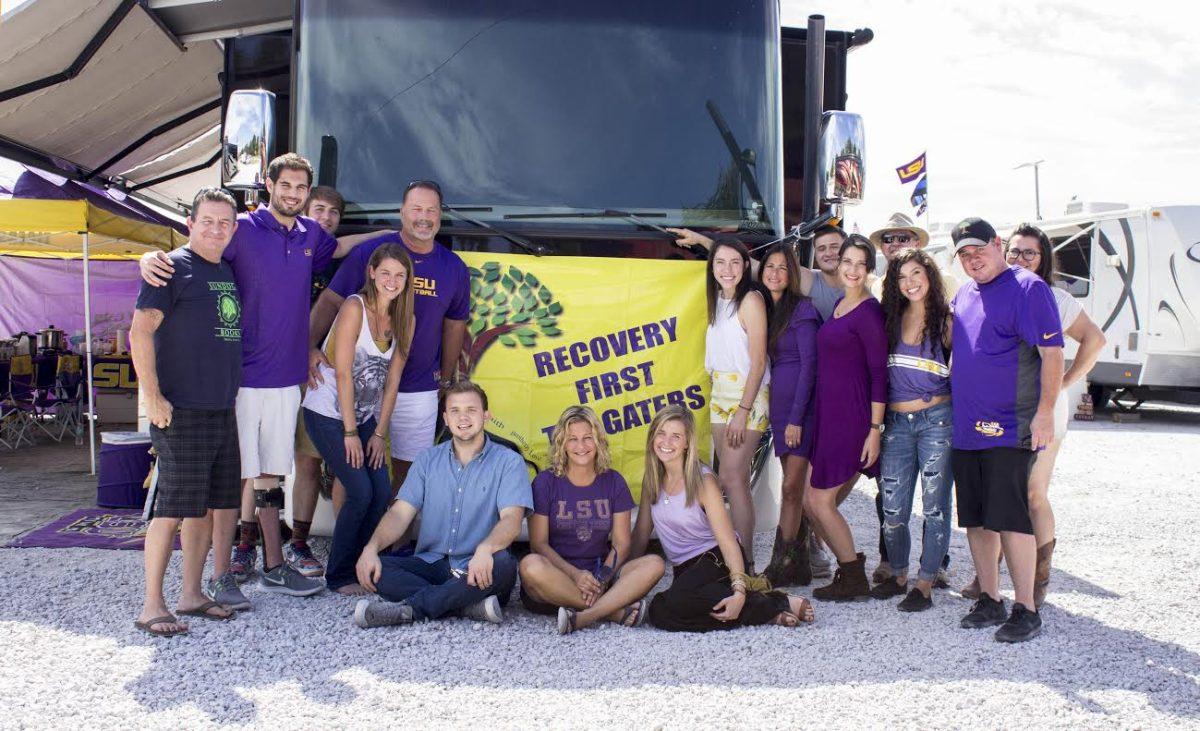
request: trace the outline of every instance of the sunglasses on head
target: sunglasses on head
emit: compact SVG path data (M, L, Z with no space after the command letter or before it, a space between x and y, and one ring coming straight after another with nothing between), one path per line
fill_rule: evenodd
M885 234L881 236L881 241L886 244L897 243L903 244L918 240L915 237L907 233L901 233L899 234Z
M430 180L413 180L408 183L403 191L405 195L413 189L420 188L430 189L434 191L441 197L442 193L440 186L437 182Z

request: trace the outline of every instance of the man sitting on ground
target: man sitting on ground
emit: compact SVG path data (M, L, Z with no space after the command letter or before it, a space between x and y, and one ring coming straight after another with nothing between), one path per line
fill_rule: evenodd
M241 378L242 355L240 303L232 269L221 258L236 229L236 204L230 195L215 188L204 188L196 194L188 221L189 243L168 254L177 274L162 288L142 283L131 327L132 357L144 395L152 442L157 454L159 474L144 551L146 589L142 611L134 625L152 635L171 636L189 631L167 608L163 592L164 575L171 556L175 534L182 520L183 584L177 614L220 620L231 619L235 612L209 599L200 588L216 512L217 551L227 555L232 543L234 522L241 495L239 445L234 405Z
M360 585L380 595L384 601L360 600L355 607L354 620L362 628L403 624L456 614L499 624L517 576L517 560L506 550L519 533L523 517L533 507L531 486L524 462L517 453L488 439L483 429L490 417L486 392L471 381L457 381L445 390L444 420L451 434L451 440L424 450L415 458L395 501L372 535L355 567ZM415 555L406 557L378 555L402 536L419 512L421 516Z

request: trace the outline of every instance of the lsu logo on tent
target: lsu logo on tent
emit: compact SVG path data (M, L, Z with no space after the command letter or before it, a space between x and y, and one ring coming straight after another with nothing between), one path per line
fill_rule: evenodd
M986 437L1001 437L1004 433L1004 429L998 422L992 421L977 421L975 425L975 430Z

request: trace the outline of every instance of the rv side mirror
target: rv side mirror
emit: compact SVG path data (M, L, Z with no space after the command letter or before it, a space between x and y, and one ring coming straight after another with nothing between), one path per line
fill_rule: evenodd
M264 90L240 90L231 92L223 124L222 147L222 183L226 188L245 190L262 189L265 185L267 166L274 153L274 128L275 94Z
M864 196L865 168L865 140L862 117L857 114L839 111L828 111L823 114L820 129L818 147L818 183L822 199L828 202L838 202L851 205L860 203Z

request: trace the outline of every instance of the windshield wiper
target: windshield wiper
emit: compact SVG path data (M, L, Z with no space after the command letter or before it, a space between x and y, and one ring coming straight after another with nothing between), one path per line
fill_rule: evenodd
M612 209L602 209L604 210L576 211L554 213L550 212L509 214L503 217L507 220L565 219L622 219L635 225L653 229L675 239L679 238L676 234L659 225L646 220L645 217L665 217L665 214L640 212L636 213Z
M465 214L455 207L444 204L441 207L443 212L457 219L473 225L503 238L515 244L536 256L541 256L552 253L552 249L544 245L535 243L524 237L501 229Z
M746 158L754 153L749 150L743 152L727 123L715 103L711 99L706 101L705 106L710 115L730 154L752 201L758 208L762 221L769 229L771 225L767 207L753 171L750 168L750 161Z

